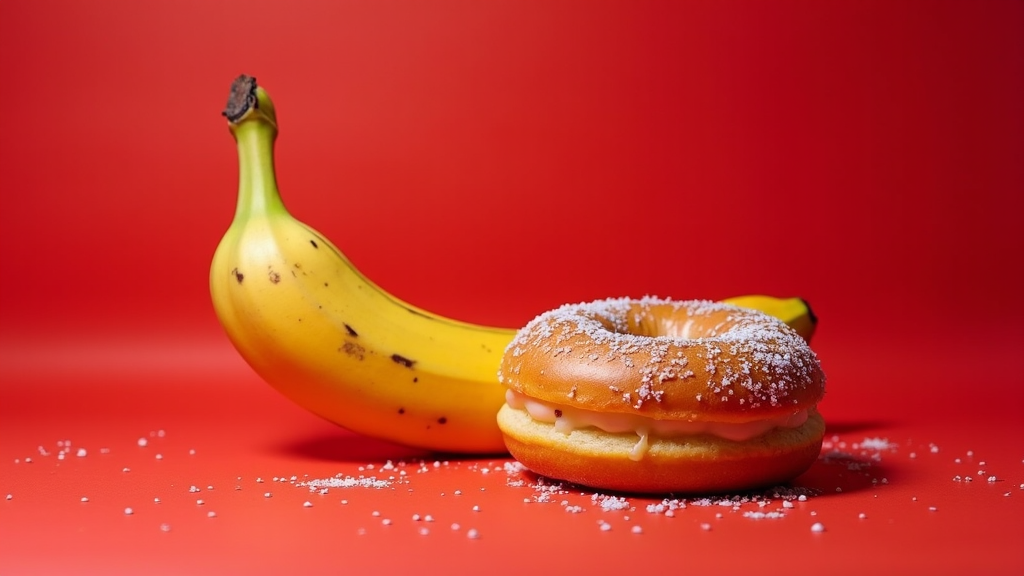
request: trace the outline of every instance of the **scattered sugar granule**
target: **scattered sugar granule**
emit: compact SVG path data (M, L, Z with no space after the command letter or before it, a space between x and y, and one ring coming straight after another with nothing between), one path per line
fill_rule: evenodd
M755 519L766 519L764 518L773 519L781 518L785 517L785 513L781 512L772 512L748 511L743 514L744 517Z
M424 536L429 534L429 529L425 527L421 527L419 530L420 535L424 535Z
M424 516L423 520L426 522L434 522L434 518L432 517L433 516L428 514Z
M705 531L709 531L713 528L712 527L710 523L701 523L700 526L701 530Z
M160 498L156 497L154 499L154 503L159 504L161 502Z
M392 521L389 519L388 518L384 518L383 520L382 518L382 524L386 526L389 525L391 525Z
M214 511L210 511L206 514L208 518L212 518L216 517L216 513Z
M77 458L78 457L86 457L87 455L87 450L84 448L79 448L76 453Z
M415 514L415 512L412 516L412 520L415 521L419 521L421 520L421 516L419 514Z
M160 530L163 532L168 532L171 530L171 526L166 523L164 523L160 525Z
M610 531L612 528L611 524L605 521L601 521L600 523L599 521L600 530L603 531Z
M631 529L631 533L636 534L641 534L643 530L642 531L642 527L638 525L634 525Z
M937 511L937 507L933 506L930 506L928 510L934 512Z
M451 525L451 529L454 531L456 531L460 529L460 525L457 523L452 523Z
M142 437L138 439L137 443L139 447L144 447L148 445L148 440L144 437Z
M375 517L379 517L381 515L379 511L375 510L371 512L371 516Z
M164 459L163 458L163 455L159 453L155 455L155 459L160 460Z
M81 502L86 503L84 502L89 502L89 498L84 496L81 498Z
M801 502L803 502L807 501L807 496L803 494L802 494L798 496L797 500Z
M191 493L195 493L200 491L200 489L194 485L192 485L191 487L190 485L189 492Z
M376 476L366 477L358 477L346 476L342 477L340 475L332 478L308 480L298 483L297 486L308 487L311 489L324 488L351 488L355 487L374 488L381 489L389 487L393 484L391 480L378 479Z
M625 497L605 496L594 494L591 498L592 502L600 505L604 511L610 511L627 509L631 506Z
M124 510L124 514L127 515L132 515L133 513L133 509L129 507L126 507Z
M473 511L480 511L480 507L478 505L474 505L472 508Z
M341 502L342 505L346 505L348 504L348 500L346 499L342 499Z
M818 522L815 522L811 527L811 531L817 533L821 533L825 531L825 527L822 523Z
M189 455L195 455L196 453L197 452L193 449L190 449L189 451Z
M997 480L996 476L992 475L994 476L989 476L987 480L989 483L993 483L997 481Z
M786 500L782 502L782 507L787 509L796 507L795 506L790 500Z
M875 437L877 438L865 438L860 444L861 448L867 449L884 450L894 447L887 438Z
M270 492L266 492L264 495L265 498L270 498L272 497L272 493Z
M313 504L309 501L305 501L303 504L303 506L308 508L313 506Z
M473 528L474 529L469 529L467 532L467 537L471 539L477 539L480 537L479 533L477 529Z
M867 515L863 512L858 515L859 520L860 519L866 519L867 517Z
M12 500L13 496L12 494L7 494L6 496L6 500Z

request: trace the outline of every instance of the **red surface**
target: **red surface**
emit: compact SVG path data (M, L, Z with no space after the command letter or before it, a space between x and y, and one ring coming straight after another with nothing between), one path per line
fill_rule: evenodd
M512 3L126 2L5 2L0 9L0 270L0 499L0 561L1 573L389 573L405 571L521 573L524 566L564 573L617 573L653 565L703 573L1021 573L1024 569L1024 304L1024 37L1020 2ZM352 436L299 410L261 384L227 344L210 309L206 285L209 260L233 210L237 174L233 145L219 113L232 77L252 73L273 94L281 123L277 168L291 211L331 237L367 275L408 301L461 319L514 326L559 303L619 295L717 298L752 292L805 296L823 320L814 343L830 379L823 411L842 458L827 456L795 484L817 490L805 503L678 509L671 518L645 510L651 499L628 497L630 511L604 511L580 490L538 502L532 479L510 486L504 459L424 461L414 452ZM312 479L377 471L390 458L405 480L386 489L336 488L321 496L273 477ZM878 451L858 447L868 438L887 438L895 447ZM785 512L782 518L750 518L756 511Z

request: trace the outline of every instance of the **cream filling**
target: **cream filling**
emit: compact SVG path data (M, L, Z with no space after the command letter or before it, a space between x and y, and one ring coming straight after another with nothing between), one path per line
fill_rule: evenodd
M592 427L611 433L634 432L639 438L629 454L632 460L641 460L649 448L649 437L653 435L659 437L675 437L699 434L707 434L728 440L742 442L758 437L776 428L797 428L808 420L808 411L804 409L792 414L741 423L731 423L708 421L686 421L658 420L633 414L605 413L545 402L511 390L506 390L506 402L512 408L525 410L533 420L553 424L556 431L567 435L576 429Z

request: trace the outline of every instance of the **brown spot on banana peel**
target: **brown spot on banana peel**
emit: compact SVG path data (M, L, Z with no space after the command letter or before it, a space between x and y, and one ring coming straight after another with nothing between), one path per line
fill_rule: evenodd
M415 361L404 357L398 354L392 354L391 359L395 362L404 366L411 369Z
M281 278L279 273L273 270L268 268L268 276L270 281L274 284L278 284Z
M237 269L239 268L234 268L231 272L234 276L237 281L238 285L242 283L244 279L244 275Z
M345 342L338 350L359 360L364 360L366 351L364 347L354 342Z
M343 323L343 325L349 335L353 337L358 337L358 333L349 325L347 323Z
M318 245L315 240L311 239L310 242L312 246L316 249L318 249Z

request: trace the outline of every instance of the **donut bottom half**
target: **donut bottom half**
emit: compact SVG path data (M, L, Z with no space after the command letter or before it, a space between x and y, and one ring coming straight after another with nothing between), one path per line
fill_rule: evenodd
M707 435L697 435L673 438L651 438L648 452L638 461L630 460L629 455L638 440L637 434L613 434L594 428L577 429L567 434L555 430L553 424L536 421L524 410L511 408L506 404L500 409L497 419L507 447L512 456L529 469L539 475L594 488L621 492L644 493L678 493L707 494L744 490L784 484L807 470L819 456L826 425L817 410L811 408L807 422L796 428L786 429L778 428L752 440L738 442Z

